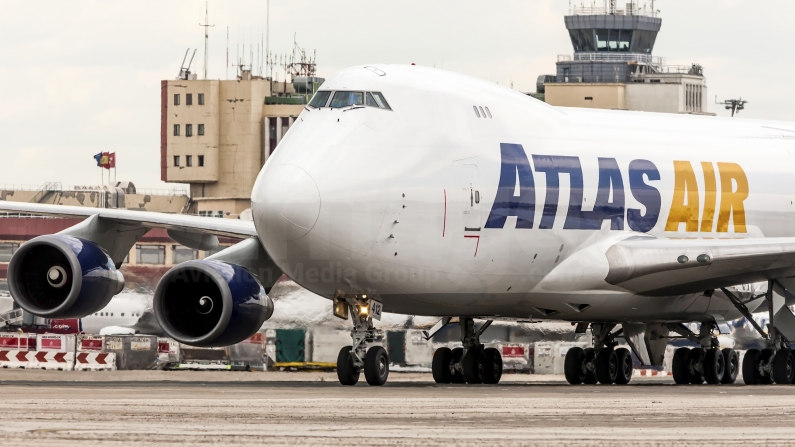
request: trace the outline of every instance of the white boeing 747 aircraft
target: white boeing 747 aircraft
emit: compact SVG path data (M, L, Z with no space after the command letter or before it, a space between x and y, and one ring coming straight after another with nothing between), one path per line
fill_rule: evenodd
M2 211L86 217L81 223L58 234L31 239L16 252L9 265L8 282L13 297L22 308L45 318L83 317L101 309L124 284L117 269L132 246L149 228L166 227L174 241L204 251L217 245L217 235L249 238L207 259L180 264L163 276L154 295L154 311L162 329L179 342L200 346L219 346L241 341L256 332L274 309L267 293L282 272L307 289L329 299L336 315L353 321L352 345L340 351L337 370L341 384L356 384L362 370L369 385L385 384L390 363L382 346L367 346L381 335L372 322L384 311L440 317L434 332L450 322L460 324L463 348L436 350L432 375L437 382L498 383L502 372L500 353L482 346L478 337L493 320L562 320L577 323L577 332L592 331L593 349L570 349L564 362L569 383L627 384L633 375L631 354L616 342L624 339L644 365L660 365L670 337L687 338L701 347L677 349L672 366L676 383L733 383L741 367L745 383L793 383L795 361L787 343L795 340L795 317L790 311L795 283L795 123L681 115L556 108L493 83L445 71L414 66L377 65L351 68L334 75L323 85L263 167L252 192L253 222L120 210L0 202ZM767 350L749 350L740 366L736 351L719 347L717 333L722 323L749 315L758 309L770 310L770 326L756 329L766 338ZM767 281L767 292L757 295L739 292L736 286ZM701 323L697 333L684 324Z

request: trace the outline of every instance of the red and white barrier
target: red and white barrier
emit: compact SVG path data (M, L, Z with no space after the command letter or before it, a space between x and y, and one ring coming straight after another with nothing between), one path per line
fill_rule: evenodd
M37 352L14 350L0 350L0 367L5 368L20 368L24 369L29 367L29 361Z
M663 371L647 369L633 369L633 376L649 377L653 377L672 376L672 373L668 371Z
M74 352L67 352L45 351L41 351L34 352L28 352L28 368L52 370L72 370L74 366L75 354Z
M78 352L102 352L104 343L104 336L86 335L79 335L78 338L78 342L76 346Z
M74 352L75 344L75 339L73 335L40 334L39 333L37 341L37 351L60 352Z
M116 370L116 353L86 352L78 352L75 357L74 370Z
M0 350L36 350L37 342L37 338L35 334L2 333L0 333Z

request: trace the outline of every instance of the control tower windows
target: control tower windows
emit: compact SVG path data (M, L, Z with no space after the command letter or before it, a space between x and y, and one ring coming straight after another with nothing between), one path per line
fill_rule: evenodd
M335 92L331 102L329 106L332 108L340 108L352 106L359 106L364 105L364 96L363 92L355 92L339 91Z
M596 29L596 43L597 51L604 52L629 52L633 32L632 30L600 29Z
M318 91L313 97L308 105L314 108L318 108L325 107L331 94L331 91Z

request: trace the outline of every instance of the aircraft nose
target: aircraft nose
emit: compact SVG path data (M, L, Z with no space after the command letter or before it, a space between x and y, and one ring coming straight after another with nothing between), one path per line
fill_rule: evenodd
M306 171L295 165L284 164L275 166L268 170L268 174L262 178L263 183L253 205L254 209L261 213L261 221L264 225L263 229L268 238L284 241L290 241L298 239L309 233L314 226L319 216L321 200L319 191L314 180Z

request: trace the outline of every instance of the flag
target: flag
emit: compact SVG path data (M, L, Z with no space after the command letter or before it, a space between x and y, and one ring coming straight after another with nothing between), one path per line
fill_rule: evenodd
M108 162L106 167L107 169L114 168L114 170L116 166L115 161L115 152L108 154Z
M99 162L99 166L106 169L109 169L109 153L104 151L101 155Z
M103 154L104 153L99 153L93 156L93 157L96 161L98 167L101 167L101 158Z

